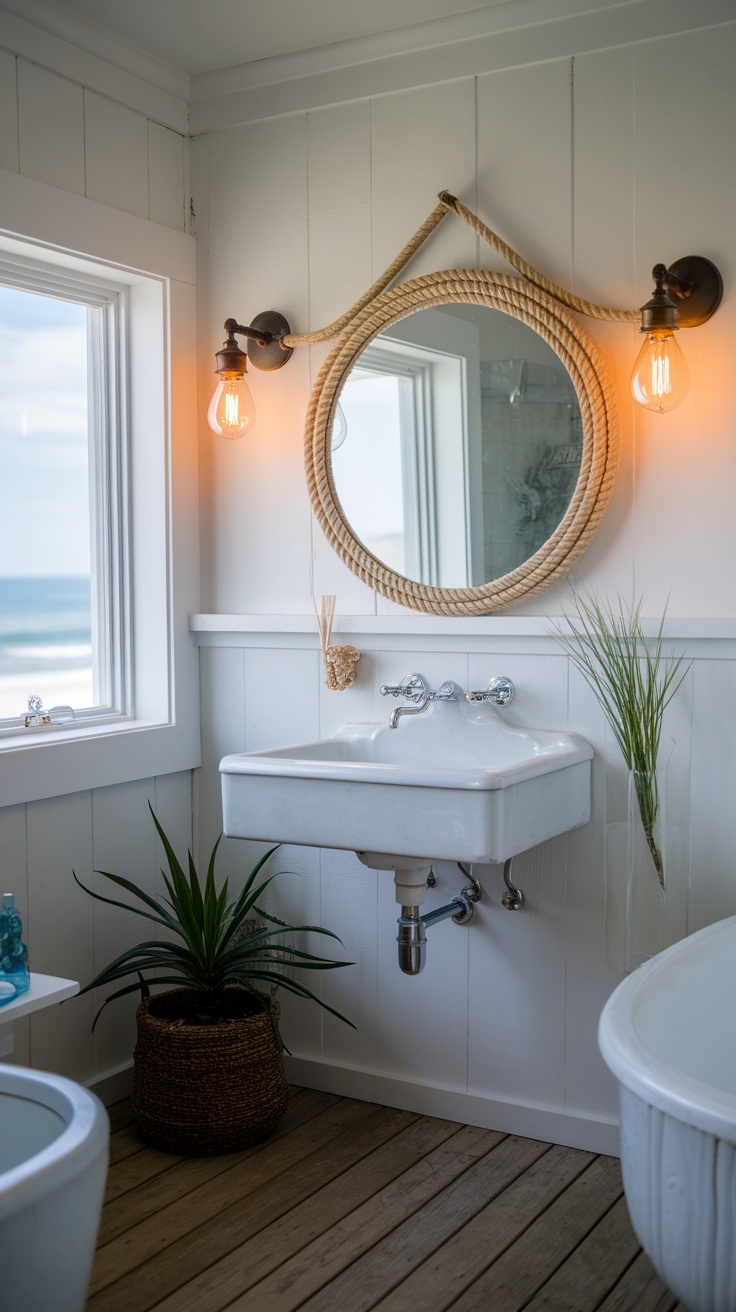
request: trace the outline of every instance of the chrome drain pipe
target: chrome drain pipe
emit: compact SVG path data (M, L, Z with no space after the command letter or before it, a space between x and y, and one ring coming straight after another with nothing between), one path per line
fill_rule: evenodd
M403 973L410 975L417 975L423 970L426 959L426 931L423 918L419 913L419 908L415 906L402 906L398 924L397 942L398 946L398 964Z
M398 964L403 973L414 976L420 974L426 963L427 938L426 930L451 917L455 923L462 925L469 924L473 918L475 902L479 900L481 892L480 884L466 867L458 863L460 869L471 880L471 884L449 903L420 916L418 906L401 905L401 914L397 922Z

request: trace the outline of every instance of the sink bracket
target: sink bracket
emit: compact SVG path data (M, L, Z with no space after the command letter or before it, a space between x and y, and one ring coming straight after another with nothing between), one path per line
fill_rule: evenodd
M510 878L510 874L513 858L508 858L504 864L503 875L505 885L507 890L502 899L502 904L504 908L510 911L517 911L523 909L525 902L524 894L521 890L513 885Z

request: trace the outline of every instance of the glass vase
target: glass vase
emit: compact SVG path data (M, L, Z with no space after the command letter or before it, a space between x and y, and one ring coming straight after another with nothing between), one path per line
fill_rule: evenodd
M666 770L652 778L629 772L627 820L606 825L606 896L605 913L606 961L617 974L627 975L655 955L687 934L689 871L689 829L684 825L670 823L667 806Z

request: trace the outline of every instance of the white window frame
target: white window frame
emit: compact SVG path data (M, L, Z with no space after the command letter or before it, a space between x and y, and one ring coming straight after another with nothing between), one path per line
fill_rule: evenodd
M22 257L0 249L0 285L83 305L94 312L88 317L87 334L88 387L87 392L91 561L90 585L95 655L93 664L95 684L93 707L74 710L77 724L110 722L121 717L130 719L133 712L130 630L130 546L126 518L129 482L129 448L126 406L128 369L127 348L128 295L125 285L80 272L72 273L43 261ZM0 750L5 739L16 734L23 724L20 704L17 717L0 719ZM30 674L26 695L34 692L33 678ZM47 348L53 352L53 333L47 336Z
M32 261L55 277L101 280L119 293L127 352L126 372L120 377L120 421L126 431L119 447L126 452L119 487L123 494L117 562L110 561L112 586L121 590L119 611L128 642L127 673L122 670L117 713L50 729L22 729L0 739L0 807L195 767L200 763L197 655L187 616L199 608L196 397L195 260L194 238L0 169L0 253L8 260Z

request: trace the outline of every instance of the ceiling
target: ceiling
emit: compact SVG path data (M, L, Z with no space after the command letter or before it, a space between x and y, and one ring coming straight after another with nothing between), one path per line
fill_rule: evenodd
M151 0L60 0L43 0L43 6L49 13L72 14L107 31L187 73L201 73L322 46L503 4L509 0L258 0ZM5 6L23 14L23 0L4 0ZM37 1L30 8L41 8Z

